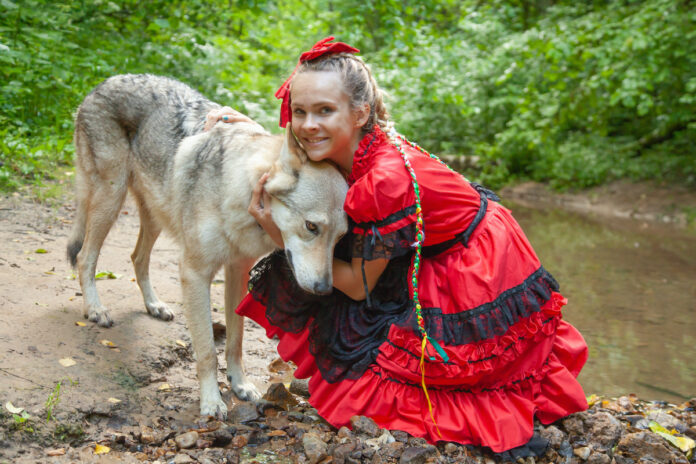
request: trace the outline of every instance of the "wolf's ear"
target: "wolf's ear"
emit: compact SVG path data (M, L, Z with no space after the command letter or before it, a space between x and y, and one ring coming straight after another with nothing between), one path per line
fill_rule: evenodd
M285 138L278 161L282 170L288 173L296 176L298 172L304 163L307 162L308 158L306 153L297 140L292 130L291 124L289 122L286 127Z

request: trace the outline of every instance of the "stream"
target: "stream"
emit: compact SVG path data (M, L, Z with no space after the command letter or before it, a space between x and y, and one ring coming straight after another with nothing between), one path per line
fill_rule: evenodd
M634 393L643 399L677 402L696 396L696 235L679 229L636 221L599 220L555 209L540 210L527 208L505 201L524 230L543 264L560 283L561 291L570 301L564 309L564 318L579 329L588 343L590 356L579 378L586 394L617 396Z

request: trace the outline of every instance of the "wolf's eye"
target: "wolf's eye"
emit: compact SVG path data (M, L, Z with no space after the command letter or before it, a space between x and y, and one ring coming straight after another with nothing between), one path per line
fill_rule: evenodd
M309 221L306 221L305 223L307 230L316 235L318 234L318 226L315 224Z

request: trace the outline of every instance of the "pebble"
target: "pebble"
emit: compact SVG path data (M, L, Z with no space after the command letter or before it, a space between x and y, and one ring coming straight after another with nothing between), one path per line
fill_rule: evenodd
M409 447L403 450L399 460L399 464L424 464L428 458L437 455L437 448L431 445L425 448L417 447Z
M259 419L259 415L256 407L254 403L250 402L241 402L234 405L229 414L229 420L234 423L238 424L242 424L246 422L253 421Z
M573 450L573 454L583 460L583 461L588 459L592 451L589 447L580 447Z
M295 394L304 398L309 398L310 396L308 385L308 379L293 379L290 385L289 392Z
M169 460L169 464L187 464L195 462L193 458L186 454L177 454L170 462Z
M283 408L281 409L287 409L298 404L297 400L285 387L283 383L273 383L268 389L266 393L262 398Z
M327 444L322 441L319 436L311 432L303 434L302 441L304 452L308 459L310 464L315 464L327 457Z
M175 442L178 449L188 449L193 447L196 443L199 437L198 433L195 431L190 431L175 437Z
M379 426L370 418L363 416L353 416L350 420L351 427L354 433L367 435L370 437L377 437L379 434Z

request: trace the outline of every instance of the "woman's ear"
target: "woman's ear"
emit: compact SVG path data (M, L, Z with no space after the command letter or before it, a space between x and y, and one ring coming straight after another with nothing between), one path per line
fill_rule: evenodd
M355 117L355 127L363 127L367 122L369 118L371 109L369 103L365 103L357 108L354 113Z

